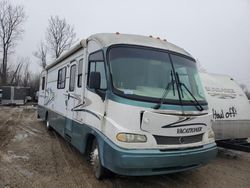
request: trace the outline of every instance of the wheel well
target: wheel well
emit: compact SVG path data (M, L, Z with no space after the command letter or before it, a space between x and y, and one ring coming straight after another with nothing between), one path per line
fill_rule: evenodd
M88 134L87 136L87 140L85 150L85 152L88 156L91 151L93 142L96 138L95 135L91 134Z
M46 111L45 116L45 121L47 121L48 117L48 111Z

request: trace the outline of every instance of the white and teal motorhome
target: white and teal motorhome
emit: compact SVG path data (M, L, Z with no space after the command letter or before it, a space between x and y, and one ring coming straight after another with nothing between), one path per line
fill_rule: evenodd
M212 116L208 112L208 108L194 58L184 50L166 41L149 37L115 33L117 34L96 34L82 41L46 68L41 74L38 108L38 116L45 120L47 127L51 127L55 130L80 151L89 155L93 164L95 176L99 178L103 177L108 170L121 175L151 175L177 172L195 168L205 164L216 156L217 150L211 125Z

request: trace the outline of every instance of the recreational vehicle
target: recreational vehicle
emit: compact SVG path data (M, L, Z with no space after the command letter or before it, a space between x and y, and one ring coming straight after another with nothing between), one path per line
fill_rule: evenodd
M209 109L212 114L213 120L212 126L215 133L216 140L238 139L249 138L250 136L250 106L247 98L244 92L241 88L230 76L224 75L204 73L200 73L206 96L208 103Z
M212 116L209 112L207 103L194 58L184 50L165 40L151 37L116 33L114 34L97 34L90 36L87 40L83 40L48 66L41 74L38 107L38 116L44 120L48 129L52 128L81 152L87 154L91 162L95 176L99 179L105 176L107 172L111 171L118 174L133 176L150 175L172 173L196 168L206 163L215 157L217 153L217 149L214 139L214 133L211 127Z

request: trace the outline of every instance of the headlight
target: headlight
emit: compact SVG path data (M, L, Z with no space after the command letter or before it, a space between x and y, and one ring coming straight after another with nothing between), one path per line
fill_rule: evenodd
M137 143L146 142L147 140L146 136L144 135L137 134L125 133L118 133L116 136L116 138L118 141L132 143Z
M208 138L210 139L215 137L215 136L214 132L211 128L208 133Z

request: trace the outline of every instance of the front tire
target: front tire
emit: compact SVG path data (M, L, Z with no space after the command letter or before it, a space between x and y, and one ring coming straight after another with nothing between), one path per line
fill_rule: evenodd
M96 179L100 180L104 178L106 175L106 169L102 166L100 156L98 143L97 143L96 139L94 139L92 144L92 148L90 154L90 159L93 170L94 176L95 174Z

